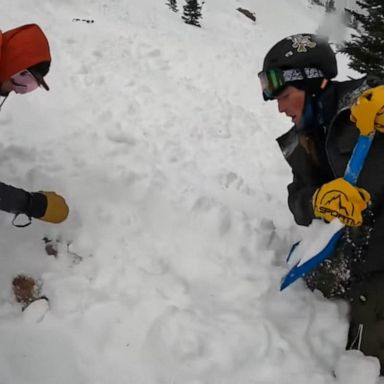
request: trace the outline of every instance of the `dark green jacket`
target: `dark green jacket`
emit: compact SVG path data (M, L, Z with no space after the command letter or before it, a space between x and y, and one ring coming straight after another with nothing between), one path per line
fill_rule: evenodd
M339 177L343 177L347 163L350 158L358 136L359 132L350 119L350 108L360 94L367 89L378 84L364 78L343 82L331 82L322 96L323 106L321 115L323 122L315 128L324 132L323 139L320 143L310 135L304 134L299 134L295 126L277 140L283 153L293 172L293 181L288 187L288 204L297 224L307 226L313 221L312 197L315 190L325 183ZM310 287L321 289L326 296L343 295L348 287L356 281L364 279L377 272L384 272L384 215L382 211L384 199L384 134L377 133L357 183L358 187L364 188L370 192L372 199L372 207L366 214L365 225L356 229L348 229L332 259L323 264L313 273L308 276Z

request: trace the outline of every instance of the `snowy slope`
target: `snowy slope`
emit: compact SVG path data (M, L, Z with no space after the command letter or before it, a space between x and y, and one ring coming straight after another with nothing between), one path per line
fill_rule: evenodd
M346 307L307 291L300 282L282 294L278 290L280 278L287 270L283 259L298 231L286 206L286 188L291 176L274 140L290 126L278 113L273 103L263 104L257 78L265 52L279 39L291 33L316 31L322 8L309 7L306 0L283 0L267 2L260 0L205 0L201 30L187 25L160 0L103 0L29 2L25 0L14 0L7 4L7 19L2 18L2 30L37 21L50 38L53 61L47 80L52 90L8 99L0 113L1 143L0 180L31 190L54 190L66 196L72 212L66 223L54 226L35 221L24 230L11 227L11 216L0 212L0 349L0 383L25 384L72 383L77 384L132 383L235 384L256 383L376 383L376 360L343 351L347 330ZM49 310L39 301L23 312L11 293L11 278L22 272L41 280L43 293L50 299ZM46 256L42 237L60 240L58 258ZM234 10L240 6L256 11L256 24ZM94 23L79 22L75 19L94 19ZM347 75L344 64L341 76Z

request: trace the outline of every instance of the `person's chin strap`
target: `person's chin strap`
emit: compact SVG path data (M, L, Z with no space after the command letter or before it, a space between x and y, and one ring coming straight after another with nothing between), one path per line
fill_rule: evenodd
M297 130L301 132L307 131L311 131L313 128L324 125L322 110L323 110L322 96L322 92L326 87L328 83L328 79L323 79L323 80L320 86L320 92L316 94L309 94L306 92L304 105L304 109L303 114L298 126L297 125Z
M0 112L3 105L7 99L9 95L8 93L5 97L4 95L4 97L0 104Z

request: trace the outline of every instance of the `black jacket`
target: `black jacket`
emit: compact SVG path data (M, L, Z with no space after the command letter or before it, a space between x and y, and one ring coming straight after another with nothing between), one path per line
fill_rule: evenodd
M314 217L312 205L312 197L315 190L325 183L344 175L345 169L357 140L359 132L355 126L350 120L350 108L360 94L365 90L379 84L364 77L363 79L342 82L331 82L321 97L322 102L321 123L317 125L312 133L299 133L295 126L277 140L283 153L293 172L293 182L288 185L288 204L297 224L307 226L311 223ZM375 273L384 271L384 214L382 210L384 199L384 134L377 133L357 183L358 187L364 188L370 192L372 199L372 208L365 213L364 225L356 229L348 229L343 237L333 258L320 266L308 279L311 288L319 288L328 296L344 294L346 288L355 282Z
M39 193L31 193L19 188L14 187L0 182L0 210L15 214L16 215L20 214L24 214L31 218L31 217L38 218L44 216L47 206L47 199L43 194Z

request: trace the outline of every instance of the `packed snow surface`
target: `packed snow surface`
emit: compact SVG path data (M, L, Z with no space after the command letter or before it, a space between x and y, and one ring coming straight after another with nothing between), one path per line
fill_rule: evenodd
M53 60L47 79L52 91L9 97L0 114L0 181L33 191L52 190L64 195L72 211L66 223L53 225L34 220L31 226L21 229L11 226L12 215L0 212L0 384L282 384L377 383L377 359L365 357L359 352L344 352L348 325L346 304L326 300L320 294L308 291L300 280L281 294L279 287L281 277L289 270L284 258L299 232L286 205L286 187L292 176L274 139L290 127L290 120L279 115L275 104L262 101L257 76L265 53L278 40L292 33L316 31L325 9L309 5L308 0L205 0L201 29L182 22L182 1L176 14L165 5L166 0L48 0L41 2L9 0L0 26L3 31L26 23L38 23L49 37ZM22 273L41 281L42 293L50 300L37 300L23 311L12 294L12 279ZM44 236L57 243L57 257L47 255L44 249ZM235 10L240 6L256 12L256 24ZM340 57L340 79L347 76L346 58Z

